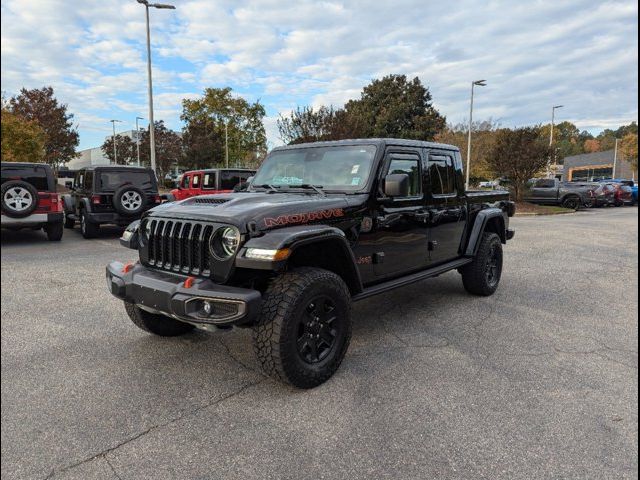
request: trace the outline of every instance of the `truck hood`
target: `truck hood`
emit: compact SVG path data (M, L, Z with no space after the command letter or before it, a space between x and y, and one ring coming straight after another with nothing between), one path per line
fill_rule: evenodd
M237 192L235 193L207 195L194 197L180 201L165 203L148 211L147 216L233 224L242 231L246 231L249 224L254 223L254 229L261 230L313 223L335 223L346 219L347 213L365 205L368 196L364 194L353 195L339 194L329 194L325 196L315 193L297 193Z

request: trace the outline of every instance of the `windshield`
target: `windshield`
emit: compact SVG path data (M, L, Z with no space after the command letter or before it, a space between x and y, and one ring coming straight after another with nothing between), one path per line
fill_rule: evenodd
M353 146L317 147L275 151L269 155L260 168L251 183L254 186L268 185L274 187L312 185L320 187L326 190L351 191L358 191L365 187L369 176L375 153L377 147L370 145Z
M133 185L139 188L147 189L154 186L154 183L149 172L143 171L102 171L100 174L100 188L106 190L114 190L125 184Z

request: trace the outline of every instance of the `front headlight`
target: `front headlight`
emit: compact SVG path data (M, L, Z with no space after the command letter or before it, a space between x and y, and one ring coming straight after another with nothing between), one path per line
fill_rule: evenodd
M210 250L213 256L220 260L226 260L236 253L240 244L240 233L236 227L221 227L211 236L210 243Z

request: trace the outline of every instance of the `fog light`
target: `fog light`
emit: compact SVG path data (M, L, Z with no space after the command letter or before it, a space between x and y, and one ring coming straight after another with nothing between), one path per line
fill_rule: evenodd
M203 305L203 309L206 314L209 315L212 313L212 306L210 302L206 301L205 301Z

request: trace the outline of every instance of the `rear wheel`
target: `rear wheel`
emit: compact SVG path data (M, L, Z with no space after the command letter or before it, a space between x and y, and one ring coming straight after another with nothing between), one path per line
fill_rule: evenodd
M570 195L565 198L562 202L562 207L569 209L578 210L580 206L581 202L579 197L574 195Z
M45 232L49 241L61 241L63 234L63 222L58 222L56 223L50 223L45 226L44 229Z
M462 275L462 279L464 287L469 293L476 295L487 296L491 295L496 291L501 277L503 258L502 246L501 241L498 235L494 233L484 233L476 256L473 261L463 267Z
M74 219L69 217L67 213L65 211L64 216L64 228L71 229L73 229L75 226L75 221Z
M150 313L131 303L124 302L126 311L132 322L141 329L145 331L156 335L169 337L182 335L194 329L193 325L179 321L163 315Z
M99 235L99 224L90 223L85 213L84 209L80 211L80 227L82 235L85 239L89 239L94 238Z
M264 295L261 319L258 325L254 327L254 348L264 371L271 376L299 388L313 388L328 380L339 367L346 353L351 337L350 293L342 279L334 273L321 269L304 267L283 274L273 280Z

